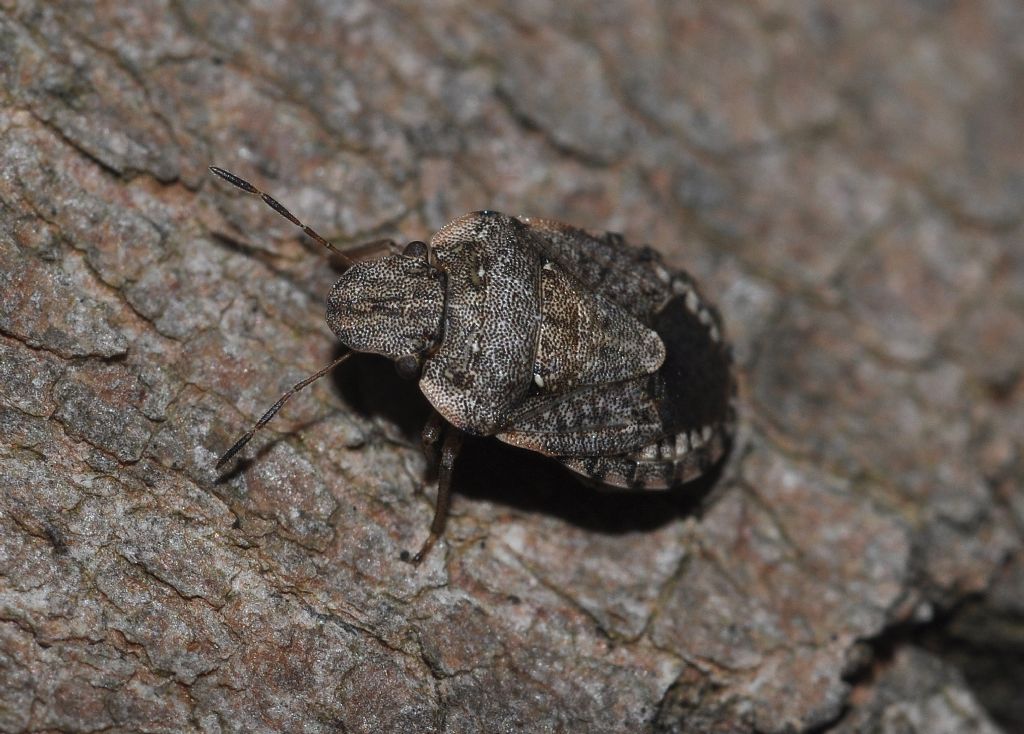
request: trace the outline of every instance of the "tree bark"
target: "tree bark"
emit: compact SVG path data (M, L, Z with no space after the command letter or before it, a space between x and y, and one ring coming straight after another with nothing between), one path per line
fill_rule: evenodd
M1024 681L1019 653L994 670L995 655L1024 650L1024 405L1023 8L1012 0L971 3L531 3L170 3L0 3L0 731L576 731L599 732L997 731L1024 727L1024 712L1005 680ZM338 355L322 305L336 273L319 247L265 207L207 175L211 163L247 177L341 247L383 237L424 239L456 214L487 208L622 232L696 275L723 312L741 373L741 432L717 481L666 494L606 494L587 488L540 457L480 440L468 440L455 470L455 503L445 536L419 568L399 559L426 538L434 495L417 442L429 406L385 361L360 356L297 396L222 475L213 462L284 390Z

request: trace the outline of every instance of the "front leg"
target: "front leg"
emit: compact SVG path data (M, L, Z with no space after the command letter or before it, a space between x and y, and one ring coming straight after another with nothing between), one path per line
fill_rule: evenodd
M438 445L443 435L445 423L440 414L434 410L424 427L421 436L421 446L427 463L426 476L431 477L437 469L438 451Z
M445 435L441 453L441 458L438 476L438 486L435 510L428 537L421 548L410 561L415 565L419 564L441 536L444 530L451 500L451 482L454 464L462 444L463 438L462 432L450 426Z

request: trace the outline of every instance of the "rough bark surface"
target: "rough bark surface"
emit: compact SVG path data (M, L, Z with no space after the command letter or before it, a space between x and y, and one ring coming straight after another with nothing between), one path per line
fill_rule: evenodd
M168 2L53 3L0 1L0 731L695 732L1007 731L1024 724L1019 697L1024 632L1024 380L1024 7L1016 0L628 2ZM458 491L446 538L419 569L398 558L423 540L433 506L415 436L425 403L387 364L362 358L294 400L221 479L212 462L281 392L337 353L322 314L333 273L321 253L271 212L206 175L211 162L252 178L341 245L387 236L419 240L459 213L488 207L622 232L696 274L723 310L742 371L742 435L704 513L688 512L686 497L599 495L538 458L485 442L468 443L455 475Z

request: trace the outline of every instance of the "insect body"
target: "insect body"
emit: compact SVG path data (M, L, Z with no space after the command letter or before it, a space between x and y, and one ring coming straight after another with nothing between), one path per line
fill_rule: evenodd
M594 234L558 222L479 211L456 218L426 242L411 242L402 252L353 263L332 288L327 303L327 324L353 352L374 352L395 360L401 374L418 378L420 388L436 412L424 431L424 447L431 461L443 435L438 496L430 537L413 560L418 562L442 533L450 496L451 471L463 434L488 436L553 457L577 473L607 485L631 489L665 489L695 478L723 457L734 426L735 381L720 318L686 273L669 271L654 250L630 247L619 234ZM212 171L264 200L320 242L335 249L273 199L220 168ZM219 462L229 460L294 392L328 371L333 364L289 391Z

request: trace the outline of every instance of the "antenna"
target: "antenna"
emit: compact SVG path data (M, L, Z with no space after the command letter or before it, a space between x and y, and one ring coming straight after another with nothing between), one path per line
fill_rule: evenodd
M283 205L270 195L262 191L244 179L219 167L210 166L208 170L238 188L263 200L268 206L300 228L309 236L338 256L345 266L350 266L354 263L351 258L310 227L304 224Z
M220 457L215 466L218 469L224 465L252 439L256 432L268 423L273 417L294 394L325 375L351 356L355 352L347 352L319 371L299 382L281 396L277 402L266 412L252 428L248 431L226 452Z

